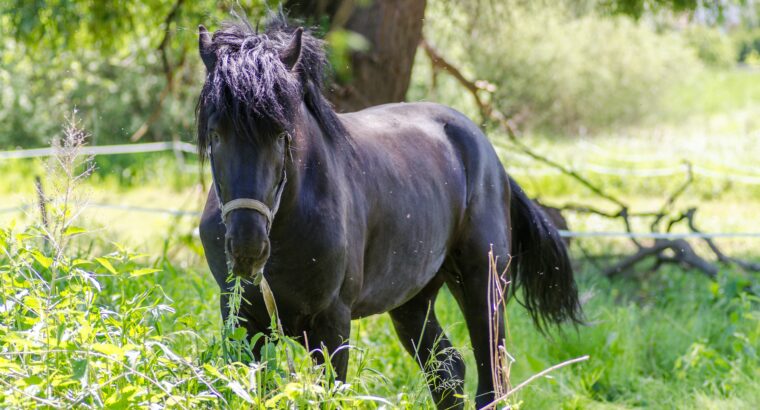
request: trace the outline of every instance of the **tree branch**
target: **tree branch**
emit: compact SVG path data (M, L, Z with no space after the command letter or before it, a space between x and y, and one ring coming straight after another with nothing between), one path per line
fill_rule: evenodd
M703 239L717 257L720 262L736 265L746 270L756 272L760 272L760 264L754 263L737 258L731 257L722 252L722 251L711 238L705 237ZM696 208L690 208L685 215L686 220L687 218L688 225L692 232L698 233L702 233L696 226L694 219L696 211Z
M456 67L441 56L429 42L424 37L420 43L433 65L441 68L451 75L470 92L479 108L484 119L489 119L499 125L505 132L511 142L527 155L536 160L544 163L571 177L599 196L613 203L622 208L626 208L625 204L620 200L612 195L605 192L590 181L576 172L532 150L519 140L515 128L503 113L494 108L490 103L485 101L479 94L479 90L492 91L493 86L485 81L470 81Z
M163 104L166 98L173 89L174 77L175 71L184 64L186 51L182 50L178 63L174 66L170 63L167 50L172 33L169 26L176 17L181 6L185 0L177 0L168 14L164 21L165 32L162 40L156 50L160 53L166 83L160 94L153 110L147 119L133 134L129 139L133 142L138 141L146 134L150 127L154 123L159 119L163 108Z

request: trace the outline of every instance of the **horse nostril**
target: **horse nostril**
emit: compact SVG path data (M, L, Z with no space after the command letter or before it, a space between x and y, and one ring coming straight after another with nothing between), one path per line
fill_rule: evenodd
M269 242L267 241L263 241L260 250L259 254L257 256L258 259L263 259L267 257L268 257L269 249Z
M225 238L225 251L230 257L237 258L250 258L254 260L261 260L268 257L269 249L269 244L267 240L258 241L252 240L246 240L234 239L231 237Z

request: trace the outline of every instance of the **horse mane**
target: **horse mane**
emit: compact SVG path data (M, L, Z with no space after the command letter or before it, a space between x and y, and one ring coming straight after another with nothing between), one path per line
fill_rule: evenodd
M280 52L288 46L297 27L289 23L285 15L281 13L269 13L263 32L258 32L246 18L233 14L233 18L222 23L221 28L212 35L212 46L216 56L216 63L207 76L196 107L198 131L198 147L202 158L206 158L209 139L207 131L207 115L200 115L202 111L211 108L219 115L227 115L236 133L253 138L267 138L286 132L294 132L294 124L302 101L318 123L323 133L329 138L341 138L347 134L330 104L321 92L326 69L328 65L323 42L305 29L301 42L301 54L298 62L291 72L280 59Z

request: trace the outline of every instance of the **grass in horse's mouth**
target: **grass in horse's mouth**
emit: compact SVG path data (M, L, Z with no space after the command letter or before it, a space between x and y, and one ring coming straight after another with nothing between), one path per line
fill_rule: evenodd
M265 261L258 264L255 263L255 259L252 257L239 257L231 259L231 269L235 274L244 278L252 278L257 272L263 268Z

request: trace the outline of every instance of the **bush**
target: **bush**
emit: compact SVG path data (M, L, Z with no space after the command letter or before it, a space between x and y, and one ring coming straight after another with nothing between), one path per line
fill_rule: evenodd
M676 35L658 34L644 25L625 17L602 17L593 13L578 15L560 4L545 2L530 3L524 2L494 3L477 13L440 1L433 1L428 14L455 16L451 18L427 19L426 37L475 79L486 80L497 85L493 96L496 106L507 115L527 118L527 125L549 128L560 131L601 128L638 123L657 114L661 108L661 97L667 89L686 78L700 66L692 51ZM462 88L452 92L440 94L442 102L461 107ZM424 83L428 80L422 72L417 80Z
M77 108L87 128L93 130L95 138L91 143L98 145L128 142L129 138L155 111L166 81L152 54L142 53L148 44L134 44L122 55L110 56L95 50L83 49L77 52L64 52L50 56L50 63L44 67L28 56L28 47L11 39L0 40L0 47L4 47L3 61L0 68L0 148L7 149L18 147L37 147L49 144L59 133L59 121L72 106ZM180 139L191 142L194 135L194 107L201 81L202 72L193 59L176 72L175 89L167 95L159 112L143 141Z
M738 57L738 62L753 66L760 66L760 28L756 28L752 30L741 30L734 34L734 40L737 47Z
M729 37L723 34L717 29L704 26L692 26L684 31L684 37L689 46L694 49L698 57L705 65L716 68L729 68L735 64L737 60L737 56L733 43Z

